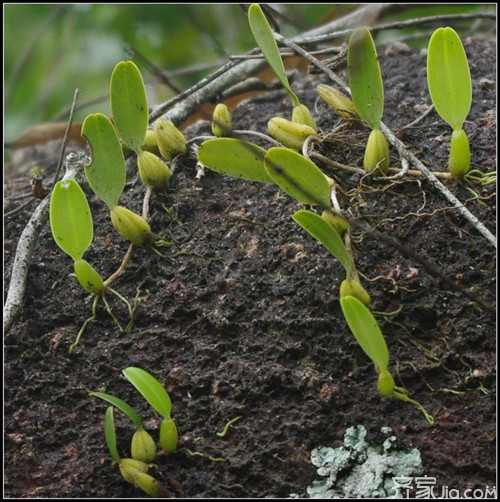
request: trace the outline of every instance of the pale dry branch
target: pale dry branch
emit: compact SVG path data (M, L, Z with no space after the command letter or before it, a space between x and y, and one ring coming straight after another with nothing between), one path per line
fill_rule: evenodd
M262 57L255 59L249 59L229 62L218 70L175 98L157 107L150 115L150 123L161 117L171 120L177 125L181 123L194 113L205 103L211 101L232 86L237 84L246 79L252 77L269 65ZM305 32L300 36L300 40L334 32L340 29L351 29L363 24L371 25L384 11L390 8L391 4L368 4L341 18L315 29ZM260 54L259 51L253 50L253 54Z

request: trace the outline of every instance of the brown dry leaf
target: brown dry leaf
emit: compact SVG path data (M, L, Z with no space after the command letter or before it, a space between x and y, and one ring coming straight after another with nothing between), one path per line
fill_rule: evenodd
M67 126L67 122L58 122L56 123L46 123L33 126L20 135L17 139L10 143L5 145L6 147L15 148L22 148L37 145L44 144L54 140L62 140L66 131ZM85 139L81 136L81 131L82 123L73 123L69 133L68 139L86 145Z

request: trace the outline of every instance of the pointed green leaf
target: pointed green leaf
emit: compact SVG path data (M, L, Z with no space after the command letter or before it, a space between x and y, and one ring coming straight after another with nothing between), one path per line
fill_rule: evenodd
M203 142L198 150L198 160L205 166L210 169L223 174L252 181L272 183L273 181L268 175L265 170L263 160L267 151L255 145L235 138L215 138Z
M290 87L282 59L272 30L259 4L253 4L249 6L248 14L248 18L251 30L254 37L266 60L283 87L288 93L292 101L293 107L300 104L299 100Z
M460 129L470 110L472 98L472 89L470 72L466 54L458 34L450 27L436 29L431 37L428 48L427 61L427 78L430 95L437 112L455 131Z
M138 429L143 429L142 421L140 417L136 411L127 403L119 398L115 397L115 396L100 392L92 392L88 395L98 397L110 403L127 415Z
M116 432L114 422L113 407L109 406L105 412L104 427L104 432L107 445L114 460L118 465L121 461L117 448L116 437Z
M88 141L92 151L92 163L84 168L88 182L95 193L111 209L117 206L119 198L124 188L126 180L126 168L122 148L115 130L110 120L104 114L96 113L87 116L82 126L82 134Z
M268 150L264 160L265 167L268 174L280 188L299 201L305 204L310 204L319 205L325 207L330 207L331 188L333 181L329 178L311 161L291 149L279 147L275 147Z
M384 95L383 84L375 45L370 32L366 27L362 27L355 30L352 34L349 42L348 53L348 64L349 82L352 98L359 116L373 129L379 128L383 113L384 103Z
M165 418L170 418L171 407L172 407L170 398L166 390L156 378L146 371L136 367L129 367L121 371L124 375L134 386L152 407L161 415Z
M148 110L146 93L142 75L133 61L122 61L116 65L111 77L110 90L111 109L116 128L124 144L139 154L145 139L148 122Z
M342 310L349 327L363 350L366 354L381 371L386 370L389 362L389 352L383 335L377 322L368 308L358 299L352 296L343 296L340 300Z
M323 218L317 214L307 210L299 210L293 215L293 219L327 248L336 259L342 264L346 271L346 276L350 278L352 271L352 261L343 241L336 230Z
M76 181L70 179L57 182L52 193L50 201L50 222L52 234L55 241L62 250L74 259L75 262L81 259L84 253L91 244L93 237L93 224L91 212L88 202L82 189Z

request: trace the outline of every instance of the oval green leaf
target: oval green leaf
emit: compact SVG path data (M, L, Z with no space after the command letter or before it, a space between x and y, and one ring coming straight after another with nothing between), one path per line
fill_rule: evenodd
M330 207L331 188L333 181L326 176L314 163L291 149L279 147L269 149L264 159L264 163L267 173L280 188L299 201L305 204L318 205L324 207Z
M129 367L121 371L124 375L155 410L166 419L170 418L171 407L172 407L170 398L166 390L156 378L146 371L136 367Z
M288 80L282 59L272 30L259 4L253 4L249 6L248 15L248 19L252 33L263 55L283 87L288 93L292 101L293 107L300 104L299 99L291 89Z
M345 318L350 329L365 353L381 371L386 370L389 362L389 354L385 339L377 322L368 308L359 300L352 296L345 296L340 299L341 307Z
M90 186L96 195L111 209L117 206L124 187L127 175L122 148L114 127L110 120L100 112L86 116L82 126L82 135L88 140L92 153L92 163L85 167L85 173Z
M95 396L100 398L108 402L113 405L127 415L138 429L143 429L142 421L140 417L136 411L127 403L119 398L115 397L115 396L100 392L91 392L88 396Z
M107 445L114 460L118 464L120 464L121 460L118 452L116 440L116 432L114 422L114 410L112 406L109 406L105 412L104 427L104 432Z
M450 27L436 29L429 42L427 58L427 78L430 95L437 112L455 131L460 129L470 110L472 99L472 89L470 72L466 54L458 34Z
M342 265L346 271L346 276L350 277L352 273L352 262L349 254L342 239L336 230L323 218L317 214L307 210L299 210L293 215L293 219L299 224L308 232L326 247L331 253Z
M97 196L104 201L107 206L112 209L118 205L119 198L124 188L126 180L126 167L122 149L116 132L110 120L104 115L100 113L96 113L87 116L82 126L82 134L88 141L92 151L92 160L91 164L85 167L86 177L91 187Z
M209 169L227 175L252 181L271 183L273 182L265 170L263 161L266 153L266 150L253 144L234 138L215 138L203 142L198 149L198 160Z
M122 61L116 65L111 77L110 88L110 97L112 114L116 128L124 144L137 153L142 150L142 144L144 143L148 124L148 110L146 93L143 79L141 73L133 61Z
M52 234L55 241L62 250L74 259L75 262L81 259L84 253L91 244L93 237L93 224L91 212L88 202L82 189L76 181L70 179L57 182L53 190L50 201L50 222Z
M347 60L348 60L348 66L349 82L352 98L359 116L373 129L379 128L383 113L384 103L384 94L382 78L377 56L376 48L370 32L365 26L357 29L353 32L349 41Z

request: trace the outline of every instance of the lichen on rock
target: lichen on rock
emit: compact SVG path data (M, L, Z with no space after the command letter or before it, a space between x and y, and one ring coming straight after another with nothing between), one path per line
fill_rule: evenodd
M395 435L389 435L382 445L372 445L366 441L366 428L360 424L346 430L344 437L344 445L336 449L329 447L319 447L312 450L311 455L311 462L318 468L317 473L325 479L316 480L306 489L310 498L385 498L397 496L394 477L408 477L422 474L423 468L420 453L416 448L405 450L397 448ZM391 428L381 428L382 433L391 434Z

